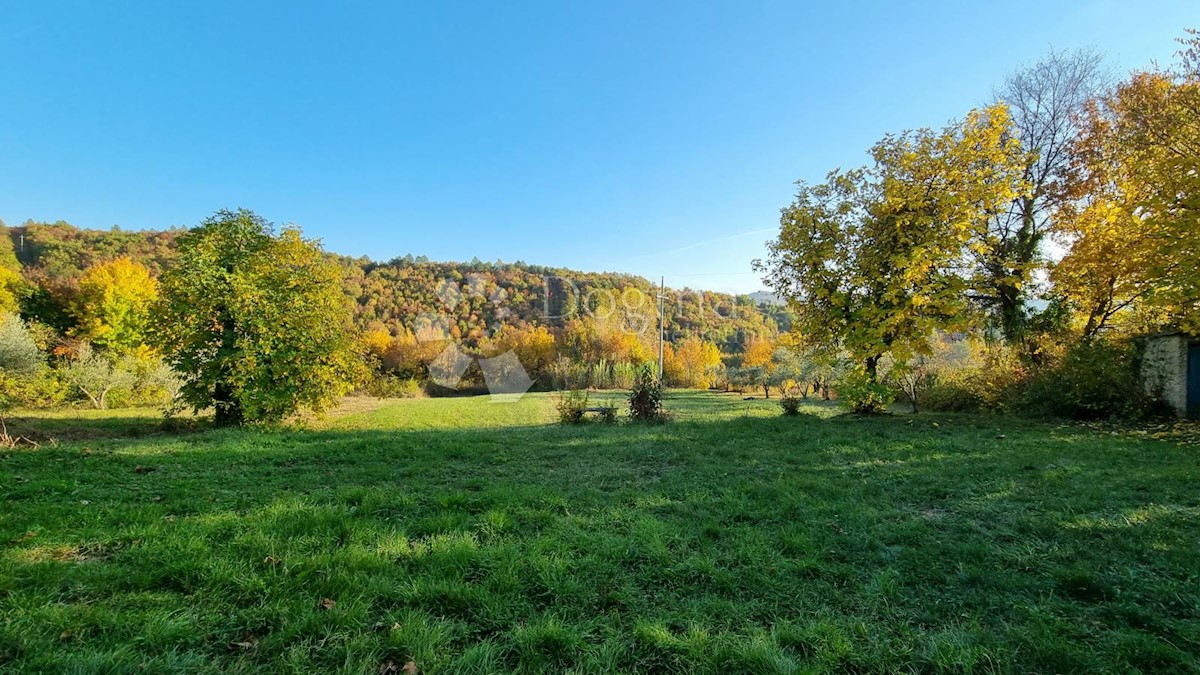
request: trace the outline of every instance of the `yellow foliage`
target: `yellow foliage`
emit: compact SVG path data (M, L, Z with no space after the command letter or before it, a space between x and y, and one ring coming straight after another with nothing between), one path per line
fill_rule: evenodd
M145 343L151 308L158 296L158 284L147 267L127 257L124 257L91 266L80 279L77 299L72 310L78 324L74 334L115 351L130 353Z
M719 348L713 343L705 341L698 337L693 336L684 340L676 346L664 345L664 376L675 386L704 388L709 387L719 374L721 360Z
M15 313L18 309L18 301L17 290L21 282L21 277L17 272L6 267L0 267L0 313Z
M770 368L775 350L776 346L772 341L766 338L761 337L753 339L746 347L743 357L743 367L757 367Z

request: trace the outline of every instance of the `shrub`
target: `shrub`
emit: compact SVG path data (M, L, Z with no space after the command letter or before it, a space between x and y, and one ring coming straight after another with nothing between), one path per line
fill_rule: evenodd
M1012 348L999 345L976 345L964 361L954 367L939 368L930 378L922 399L923 407L932 410L955 412L993 411L1010 410L1014 407L1014 402L1029 375L1027 368Z
M0 411L10 407L35 408L50 408L60 405L66 400L70 390L69 386L59 378L57 372L48 368L43 368L32 375L18 375L0 371Z
M802 400L800 397L791 395L784 395L779 399L779 404L783 411L783 414L787 416L794 416L799 414L799 410Z
M610 424L616 422L616 418L617 410L616 406L609 405L600 407L600 421Z
M1132 343L1095 340L1072 345L1061 359L1034 372L1015 399L1021 410L1027 413L1080 420L1118 419L1136 419L1150 417L1163 410L1160 404L1145 393L1138 376L1138 352Z
M656 378L650 366L646 365L639 372L629 397L629 410L631 419L638 421L663 421L661 384Z
M571 390L559 393L555 406L559 416L559 422L563 424L577 424L583 421L585 411L588 406L589 396L586 390Z
M884 383L870 380L865 373L853 372L841 378L836 387L839 401L857 414L874 414L883 412L895 399L895 392Z
M417 398L423 396L423 390L420 382L414 378L406 378L391 374L377 374L366 382L364 386L360 389L359 393L378 398Z
M33 334L22 320L14 314L0 314L0 371L6 371L11 374L31 375L37 372L43 366L44 358L37 345Z

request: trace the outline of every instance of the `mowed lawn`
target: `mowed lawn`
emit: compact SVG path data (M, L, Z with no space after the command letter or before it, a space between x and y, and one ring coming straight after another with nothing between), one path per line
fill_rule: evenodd
M98 672L446 672L970 672L1195 671L1200 653L1200 450L1195 446L1001 417L922 415L860 419L815 402L801 417L783 418L774 403L699 392L678 392L667 401L678 417L668 425L557 426L551 395L532 395L515 404L492 404L486 398L395 401L289 431L164 431L149 413L40 417L15 426L60 438L59 445L0 454L0 670Z

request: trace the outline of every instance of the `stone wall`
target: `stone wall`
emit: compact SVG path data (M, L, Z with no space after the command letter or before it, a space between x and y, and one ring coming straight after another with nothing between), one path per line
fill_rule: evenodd
M1181 416L1186 414L1187 400L1188 336L1181 334L1171 334L1147 338L1141 376L1145 390L1152 395L1161 396Z

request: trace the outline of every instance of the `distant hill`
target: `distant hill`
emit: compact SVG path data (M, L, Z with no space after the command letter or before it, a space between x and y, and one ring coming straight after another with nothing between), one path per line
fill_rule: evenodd
M658 289L648 279L628 274L587 272L522 263L438 262L407 256L385 262L328 254L344 268L344 290L354 302L356 323L362 328L382 326L394 332L403 328L415 331L433 315L448 323L452 335L470 346L502 324L560 326L590 306L603 312L610 298L637 297L622 293L635 288L653 299ZM38 318L62 330L68 320L63 308L69 302L78 278L91 264L126 255L144 264L157 274L174 263L176 240L186 229L128 231L80 229L62 221L53 224L29 222L17 227L0 227L0 236L10 239L25 278L38 288L30 303ZM785 315L759 309L761 305L774 307L781 303L768 293L734 295L691 289L668 289L667 332L670 341L700 334L734 352L748 334L774 333L788 323ZM656 308L649 306L644 311L656 317Z
M781 307L787 304L785 300L767 291L757 291L746 295L758 305L776 306Z

